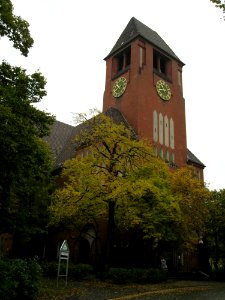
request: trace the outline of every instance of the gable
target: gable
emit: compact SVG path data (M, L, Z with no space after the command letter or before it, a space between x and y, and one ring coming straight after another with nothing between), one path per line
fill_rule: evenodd
M154 31L133 17L132 17L128 24L122 33L114 46L110 52L106 57L105 60L109 57L113 55L122 48L126 46L132 41L138 37L142 37L143 38L151 44L159 49L166 54L178 61L183 65L184 65L178 57L173 51L166 43L158 34L158 33Z

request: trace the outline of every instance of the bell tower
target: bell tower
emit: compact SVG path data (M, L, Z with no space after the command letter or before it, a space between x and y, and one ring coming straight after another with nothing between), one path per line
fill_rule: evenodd
M186 129L185 112L185 101L183 97L182 84L182 68L184 64L158 34L133 17L129 22L112 49L105 59L106 63L106 74L105 89L103 103L103 113L112 107L120 111L139 137L147 139L151 141L155 154L172 164L179 167L185 165L187 161Z

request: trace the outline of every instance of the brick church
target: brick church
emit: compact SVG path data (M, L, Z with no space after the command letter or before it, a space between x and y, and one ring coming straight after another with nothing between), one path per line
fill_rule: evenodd
M203 180L203 174L204 164L187 148L186 135L185 104L182 85L182 69L184 64L162 38L154 31L133 17L129 22L109 54L105 57L106 65L106 73L105 88L103 102L103 112L118 120L126 124L128 123L138 137L148 139L152 143L154 153L175 167L179 167L189 164L193 165L196 169L199 178ZM76 154L72 144L73 137L80 132L80 126L76 127L56 121L47 140L51 147L55 158L55 169L61 168L65 160L70 159Z
M183 93L182 71L184 64L162 38L154 31L133 17L129 22L125 28L110 52L105 58L106 64L106 73L105 88L103 100L103 112L114 120L121 122L130 126L139 138L144 138L149 140L152 144L155 155L156 155L167 161L172 168L181 167L188 164L194 166L197 176L203 181L203 176L204 164L187 148L186 135L185 104ZM66 159L72 159L75 155L73 140L82 128L82 124L75 127L58 121L56 121L53 126L50 134L46 139L50 145L55 159L55 167L54 172L58 173Z

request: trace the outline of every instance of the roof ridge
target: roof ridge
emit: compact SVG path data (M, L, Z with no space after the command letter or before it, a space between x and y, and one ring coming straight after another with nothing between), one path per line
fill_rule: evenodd
M156 31L153 30L143 23L134 17L132 17L123 31L119 37L117 41L113 47L110 52L105 58L105 60L107 59L114 54L119 51L127 45L133 40L139 36L140 36L148 42L156 47L162 51L166 54L183 64L183 63L168 45L159 35Z

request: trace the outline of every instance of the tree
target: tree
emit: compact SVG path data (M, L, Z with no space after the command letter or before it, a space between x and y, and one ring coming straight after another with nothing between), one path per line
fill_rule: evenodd
M28 238L31 233L42 232L44 222L40 223L44 218L48 197L49 177L52 165L50 152L46 144L42 138L49 133L49 127L53 122L54 118L49 114L35 108L34 104L39 102L46 94L45 87L46 81L40 72L36 72L30 75L26 74L26 71L20 67L15 67L3 61L0 66L0 177L0 232L11 232L15 234L20 233L20 241L21 239L21 231ZM19 49L22 55L27 56L29 49L32 45L33 41L30 35L28 23L17 16L13 15L13 7L10 0L0 0L0 36L6 36L12 41L15 48Z
M33 44L33 40L31 36L30 35L28 22L27 22L20 17L13 14L13 6L10 0L0 0L0 35L1 37L6 36L10 39L9 40L13 42L13 47L20 50L21 54L25 56L27 56L29 51L29 49Z
M188 249L192 249L197 246L201 237L205 236L207 231L207 227L206 222L208 214L208 210L207 203L209 199L210 195L209 191L203 182L197 178L196 174L194 170L191 166L187 166L176 170L173 173L171 185L174 194L177 198L179 202L179 206L181 211L181 216L179 226L176 230L178 230L178 239L180 239L180 244L184 248Z
M209 217L207 221L208 228L207 235L207 239L210 246L211 254L211 256L214 261L214 266L217 272L218 270L219 264L219 260L223 260L223 266L224 268L225 252L225 216L225 189L221 189L223 190L215 191L217 190L211 191L211 196L209 202L208 200Z
M66 179L64 186L56 191L54 203L50 208L52 217L51 224L57 224L73 226L81 232L86 223L96 223L100 220L107 219L108 225L106 263L110 265L115 226L125 229L137 229L142 231L144 238L148 239L158 237L167 239L168 225L172 222L176 222L179 217L179 207L170 190L170 175L168 167L165 163L154 156L150 145L145 142L135 139L132 130L121 124L116 124L109 118L102 114L100 114L87 121L81 114L82 130L75 140L78 151L78 155L73 159L65 163L62 177ZM82 159L82 153L88 151L89 155Z
M223 2L220 0L210 0L211 2L215 4L215 6L223 10L223 16L225 13L225 3L221 3Z

